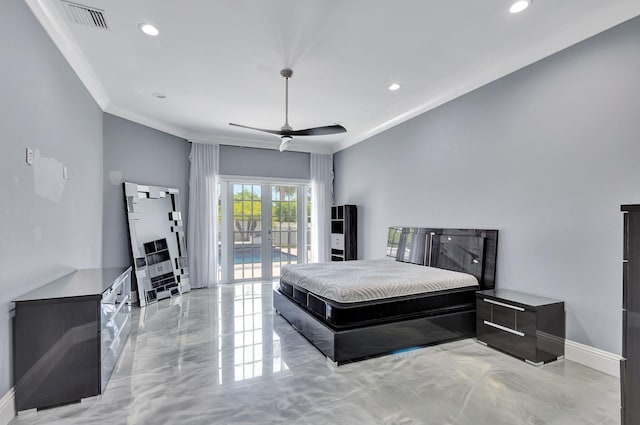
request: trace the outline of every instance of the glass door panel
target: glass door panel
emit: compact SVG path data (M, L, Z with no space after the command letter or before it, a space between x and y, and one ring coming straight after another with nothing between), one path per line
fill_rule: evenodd
M260 184L233 184L233 232L233 281L256 279L262 278L262 254L261 250L262 238L262 188Z
M236 282L252 280L267 280L280 277L282 265L304 263L309 257L310 241L309 228L310 224L308 214L310 198L310 191L308 185L296 184L282 184L246 181L230 181L223 184L219 209L221 216L220 224L222 231L220 246L222 250L218 261L222 264L221 273L221 282Z
M272 261L271 277L276 277L280 276L281 268L283 264L298 264L298 258L298 186L288 185L271 185L271 212L272 217L271 221L272 253L271 257Z

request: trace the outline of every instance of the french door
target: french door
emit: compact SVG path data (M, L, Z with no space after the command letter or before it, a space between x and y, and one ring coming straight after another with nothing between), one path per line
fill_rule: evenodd
M223 282L235 282L253 280L268 280L279 277L282 265L302 263L306 262L309 255L310 235L309 213L310 191L308 185L302 184L262 182L256 181L228 181L222 183L221 194L222 255L221 260Z

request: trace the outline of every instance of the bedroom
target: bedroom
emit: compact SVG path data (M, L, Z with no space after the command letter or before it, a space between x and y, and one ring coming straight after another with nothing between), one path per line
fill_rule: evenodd
M573 46L357 144L337 152L334 157L336 204L357 204L359 259L384 257L386 228L393 225L500 229L497 285L565 301L567 327L567 358L615 375L622 346L621 300L622 296L622 217L619 205L640 200L637 165L639 124L638 44L640 24L637 18ZM123 209L120 189L109 182L109 171L120 171L129 179L177 186L187 194L189 145L185 140L102 111L23 1L11 0L2 3L2 38L16 41L2 44L2 88L6 94L0 119L3 137L2 174L2 291L0 395L9 394L12 386L9 301L65 273L69 269L120 265L129 258L118 246L127 231L118 215ZM58 158L69 167L69 182L62 202L54 204L35 199L23 152L29 146L39 149L44 157ZM277 80L273 89L275 122L281 123L281 86ZM223 148L243 162L242 147ZM294 338L303 357L314 354ZM260 175L288 168L276 166L260 170ZM267 167L258 150L254 164ZM301 73L295 76L296 88L304 86ZM538 369L525 370L526 376L539 374ZM436 350L432 356L446 355Z

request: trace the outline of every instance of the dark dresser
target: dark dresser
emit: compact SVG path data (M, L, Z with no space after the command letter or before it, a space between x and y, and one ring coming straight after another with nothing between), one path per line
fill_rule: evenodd
M640 205L622 205L621 209L624 217L623 274L622 325L623 323L622 342L621 379L621 425L633 425L640 424L640 366Z
M130 276L131 268L114 268L79 270L54 281L15 300L14 332L13 336L15 397L17 412L54 406L76 401L101 394L105 389L130 330L131 325Z
M489 346L503 351L533 364L538 365L555 360L564 355L565 333L565 319L564 302L550 299L510 290L494 289L495 290L478 291L476 297L476 320L477 340Z

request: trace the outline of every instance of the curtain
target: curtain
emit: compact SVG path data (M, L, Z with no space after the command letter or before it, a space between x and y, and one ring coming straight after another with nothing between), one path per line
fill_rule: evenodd
M219 145L192 142L190 157L189 204L188 216L187 251L190 279L190 283L193 288L208 287L217 284L217 263L218 257L217 234L217 212L219 161Z
M311 262L328 262L330 257L330 217L331 207L333 203L333 155L317 154L311 152L310 157L311 191L311 241L312 245L311 249L312 255Z

